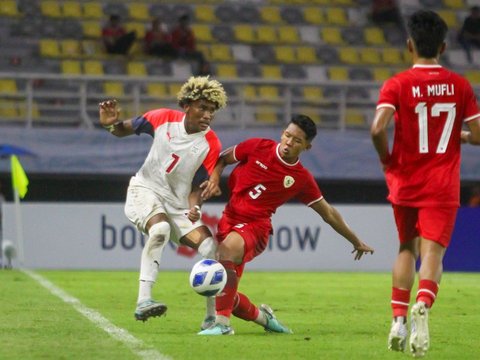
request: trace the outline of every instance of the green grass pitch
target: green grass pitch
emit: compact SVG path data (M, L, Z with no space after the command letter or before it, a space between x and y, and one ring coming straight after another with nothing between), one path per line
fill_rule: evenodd
M233 318L234 336L204 337L196 335L204 315L204 299L189 289L187 272L161 272L154 293L156 298L167 303L169 309L166 317L151 319L145 323L134 321L133 314L137 292L138 273L134 271L36 271L42 276L78 300L162 355L175 360L180 359L399 359L412 358L408 353L393 353L388 351L386 345L390 322L390 273L287 272L283 273L255 272L246 270L239 288L257 304L264 302L273 307L278 318L293 329L294 335L268 334L258 325ZM113 338L102 329L75 310L72 304L63 301L20 270L0 270L0 359L138 359L142 356L133 352L122 342ZM480 319L480 274L446 273L443 278L437 302L430 313L431 348L425 359L479 359Z

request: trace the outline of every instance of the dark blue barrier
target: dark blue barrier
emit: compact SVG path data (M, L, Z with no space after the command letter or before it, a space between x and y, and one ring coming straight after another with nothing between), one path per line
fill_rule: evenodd
M444 258L444 271L457 271L480 272L480 208L469 208L465 207L459 209L451 243Z

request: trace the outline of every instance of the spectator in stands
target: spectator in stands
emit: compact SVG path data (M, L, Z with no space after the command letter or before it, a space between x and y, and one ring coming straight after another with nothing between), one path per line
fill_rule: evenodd
M167 26L161 22L161 19L157 17L152 20L151 28L146 32L144 40L145 44L145 54L152 55L162 57L175 57L176 52L172 45L171 39L171 35L168 30Z
M471 48L474 47L480 48L480 6L473 6L470 10L470 14L466 17L463 24L458 36L458 40L461 45L464 49L466 53L469 63L472 64L473 60Z
M197 64L196 74L202 76L210 74L210 65L206 60L203 53L196 49L196 41L194 33L190 26L190 17L186 14L179 17L177 25L173 29L171 34L172 40L172 44L176 52L177 57L181 58L194 60Z
M404 29L402 17L398 7L395 0L373 0L371 5L370 18L372 22L379 26L382 26L386 24L393 24L403 31Z
M134 42L136 39L136 31L128 32L128 33L122 24L119 16L114 14L110 16L108 23L107 23L102 30L102 37L105 48L108 54L116 54L127 55Z

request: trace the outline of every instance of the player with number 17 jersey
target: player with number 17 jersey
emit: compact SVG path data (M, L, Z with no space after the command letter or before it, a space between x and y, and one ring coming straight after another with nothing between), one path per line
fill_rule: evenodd
M265 220L270 224L270 219L278 207L293 198L309 206L323 198L321 191L310 172L302 166L299 160L293 164L286 163L279 155L279 144L273 140L253 138L236 145L234 149L234 158L240 162L230 174L228 185L231 192L229 201L224 212L227 217L238 222L248 222Z
M473 91L469 83L461 76L438 65L421 65L417 64L410 69L400 73L386 81L380 92L377 108L389 107L395 110L395 132L391 156L387 161L385 175L389 190L388 198L393 204L414 207L459 207L460 179L460 135L463 124L478 117L479 111Z

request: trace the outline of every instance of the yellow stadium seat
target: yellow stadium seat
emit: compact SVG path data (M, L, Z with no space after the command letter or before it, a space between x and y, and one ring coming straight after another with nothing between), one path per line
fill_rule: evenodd
M103 83L103 88L104 92L107 96L111 96L113 97L118 96L122 96L125 94L123 82L114 81L107 81Z
M104 16L101 2L95 1L91 1L83 3L83 17L85 18L98 19L102 19Z
M304 99L309 100L319 100L323 98L323 91L321 87L317 86L304 86L303 89L303 95Z
M278 29L278 38L279 42L292 44L296 44L300 42L301 41L296 27L292 26L288 26L287 25L283 26L279 26Z
M278 99L280 95L279 96L279 91L278 87L270 85L260 85L258 89L259 98L269 100L274 99Z
M82 24L83 36L87 38L100 38L102 34L102 28L99 22L97 21L83 21Z
M364 37L366 44L379 46L380 45L385 45L386 43L385 37L383 32L380 28L374 27L368 27L364 29Z
M252 26L250 25L243 24L233 25L234 34L235 38L237 41L250 43L255 42L256 38L255 37L255 32Z
M194 24L191 26L195 36L196 40L200 42L210 42L208 43L214 42L210 26L205 24Z
M52 39L41 39L39 43L40 56L45 57L59 57L60 55L60 50L59 45L57 41Z
M339 49L339 58L341 62L348 64L357 64L361 61L359 61L359 57L357 49L352 47L343 47Z
M82 49L82 54L89 57L90 58L104 58L106 57L106 53L104 51L104 47L102 43L100 41L96 40L83 40L81 41Z
M277 109L276 107L270 106L258 106L256 109L255 113L255 117L256 121L267 124L274 124L278 122L277 113L276 114Z
M366 125L365 118L364 114L359 111L359 110L352 109L348 109L346 110L346 114L345 123L349 126L364 126Z
M457 28L459 25L457 21L457 18L455 10L452 10L442 9L436 11L441 18L446 22L449 28Z
M337 67L333 66L328 69L328 75L330 80L339 81L347 81L348 79L348 72L347 68L343 67Z
M443 0L443 4L447 7L459 10L465 9L466 4L465 4L464 0Z
M303 9L304 17L305 21L309 23L319 25L324 23L325 21L323 12L321 8L319 7L304 7Z
M257 91L256 87L250 85L246 85L243 90L243 94L246 99L249 100L253 100L257 99Z
M480 71L476 70L466 70L464 74L465 78L469 80L471 83L475 85L480 84Z
M127 65L127 71L128 75L135 76L147 76L147 72L145 64L143 62L135 61L133 62L129 62Z
M228 62L233 61L231 50L229 45L223 45L219 44L217 45L213 45L210 50L211 54L210 55L211 60L215 61Z
M265 65L261 66L262 77L264 78L275 79L280 79L282 78L282 74L281 67L277 65Z
M40 4L40 9L41 13L43 16L59 18L63 16L62 9L59 2L54 0L43 0Z
M400 65L404 64L403 53L397 48L382 48L381 51L382 60L385 64L394 65Z
M278 47L274 47L275 57L277 62L284 63L296 63L297 61L296 54L294 48L290 46L276 46Z
M132 19L140 21L147 21L151 18L147 4L138 2L130 2L128 6L129 16Z
M0 2L0 16L18 16L19 14L16 1L14 0L4 0Z
M198 22L202 22L211 24L212 23L217 23L218 19L215 14L215 10L214 7L205 5L198 5L196 6L195 7L195 20Z
M261 25L257 27L256 32L256 41L260 43L264 43L273 44L278 42L276 28L272 26L262 25Z
M296 48L297 58L297 62L304 63L309 63L309 64L318 62L317 56L316 53L315 48L311 46L299 46Z
M147 86L147 93L149 96L161 98L167 97L167 90L165 84L153 83L148 83Z
M331 7L327 9L326 10L326 21L330 24L345 26L349 24L348 16L346 12L343 8L339 7Z
M178 83L172 83L168 84L168 92L170 96L172 96L176 97L181 88L181 86L184 84Z
M388 68L377 68L377 67L373 69L373 76L374 80L378 82L382 82L386 80L392 76L392 70Z
M81 66L81 62L76 60L63 60L61 64L61 70L62 74L75 75L79 75L82 73Z
M360 57L360 61L365 64L366 64L374 65L382 63L380 54L376 49L372 48L361 48L359 52Z
M344 40L343 40L340 28L332 27L323 27L320 31L321 37L324 42L328 44L335 45L342 45L344 44Z
M81 46L79 41L77 40L73 40L70 39L66 40L61 40L60 43L61 54L63 57L76 58L81 56L82 54Z
M4 95L6 94L13 95L17 93L18 91L17 85L15 80L13 79L0 79L0 94Z
M221 64L217 65L217 71L216 75L219 77L230 78L237 78L238 75L236 66L233 64Z
M81 4L79 2L75 1L67 1L62 4L63 11L63 16L66 17L76 18L80 18L83 16Z
M0 99L0 116L2 120L9 119L15 119L19 117L19 113L17 108L17 104L15 101L3 99Z
M280 12L280 7L276 6L264 6L260 8L260 15L263 22L267 23L278 24L283 22Z
M86 60L83 64L84 72L85 74L92 75L103 75L104 73L103 68L103 64L101 61L93 60Z

